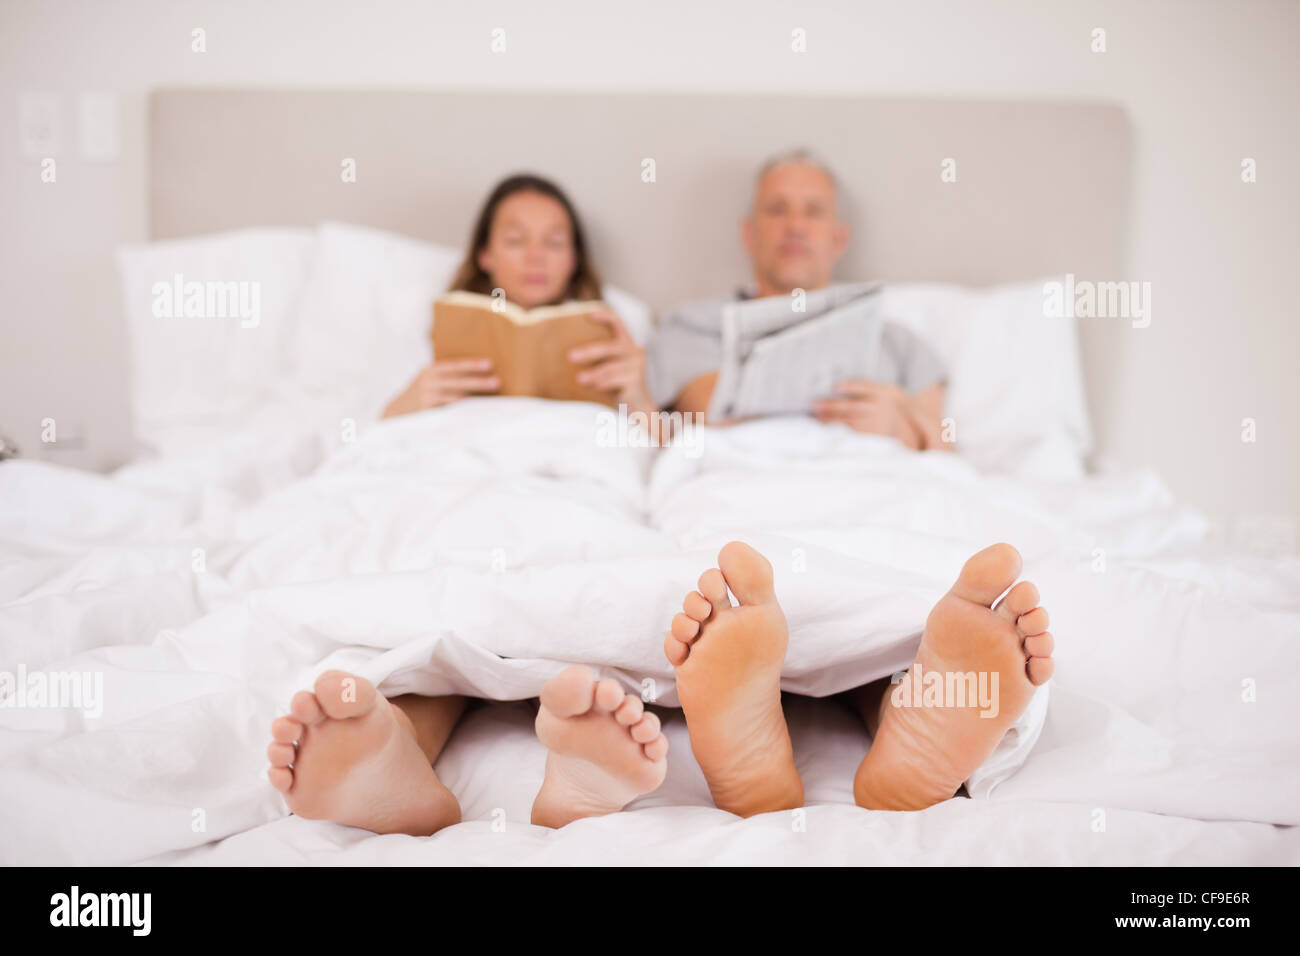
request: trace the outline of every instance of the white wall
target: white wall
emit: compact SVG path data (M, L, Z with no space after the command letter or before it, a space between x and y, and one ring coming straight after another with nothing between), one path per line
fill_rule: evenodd
M1230 538L1261 519L1293 540L1300 517L1300 387L1294 374L1300 339L1289 289L1300 258L1300 70L1293 52L1300 35L1300 5L1288 2L941 2L720 3L503 2L486 4L307 0L103 0L6 0L0 7L0 433L18 440L29 455L104 469L127 455L125 353L111 249L146 236L146 91L160 86L529 88L831 93L1106 99L1126 105L1136 132L1135 190L1129 259L1133 278L1153 283L1153 323L1132 335L1103 387L1113 392L1104 454L1122 464L1157 467L1182 503L1202 508ZM56 185L41 184L38 163L21 156L18 131L19 95L27 91L62 93L64 124ZM75 94L96 89L119 94L123 145L118 162L92 165L77 158ZM80 434L84 447L55 449L40 444L39 421L55 417L62 441ZM808 53L792 56L789 37L796 26L807 30ZM507 55L489 54L489 31L506 28ZM1243 156L1258 160L1258 183L1239 181ZM191 52L191 29L206 30L207 53ZM1257 442L1241 442L1242 418L1256 419ZM1090 52L1091 31L1106 29L1107 52Z

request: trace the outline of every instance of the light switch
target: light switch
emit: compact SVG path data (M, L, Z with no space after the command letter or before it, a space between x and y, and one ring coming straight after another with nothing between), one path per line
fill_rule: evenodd
M78 127L81 157L89 162L112 162L118 159L120 151L120 133L117 98L114 94L102 92L82 92L78 98Z
M61 107L59 94L51 93L25 92L19 95L19 131L22 155L28 159L39 159L58 156L61 144Z

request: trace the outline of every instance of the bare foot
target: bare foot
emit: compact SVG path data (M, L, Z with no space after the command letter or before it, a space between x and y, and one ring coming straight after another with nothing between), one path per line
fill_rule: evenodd
M335 670L320 675L312 692L299 691L291 701L290 714L271 722L272 743L268 746L269 778L294 813L308 819L323 819L380 833L428 835L461 819L457 799L438 779L416 739L414 728L401 710L387 701L367 679Z
M596 681L591 669L573 665L543 686L536 723L537 735L548 749L545 777L532 809L533 824L557 828L577 819L618 811L636 797L657 789L665 777L668 740L661 734L658 716L645 712L643 702L612 680Z
M802 806L804 794L782 709L780 681L788 640L788 628L774 592L771 566L763 556L744 543L730 542L719 553L718 567L705 571L699 580L699 590L687 595L665 641L665 654L676 670L677 687L695 755L718 807L742 816ZM727 592L728 586L740 603L733 608Z
M968 559L952 589L938 601L928 617L918 653L905 678L885 690L879 706L879 727L853 781L857 804L870 809L918 810L949 799L987 758L1028 705L1036 686L1050 679L1053 669L1047 612L1038 605L1038 590L1031 582L1019 582L994 608L994 602L1016 579L1022 567L1020 554L1009 544L995 544Z

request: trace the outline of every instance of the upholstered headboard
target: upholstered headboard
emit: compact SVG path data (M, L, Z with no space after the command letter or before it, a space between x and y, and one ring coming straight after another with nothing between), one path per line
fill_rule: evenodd
M748 277L738 231L760 160L795 147L812 148L837 171L854 234L840 277L951 281L980 285L1067 272L1098 278L1124 278L1131 140L1123 109L1108 104L760 95L501 93L427 91L166 90L153 93L150 112L151 234L157 239L256 225L311 225L325 218L355 222L456 245L464 243L475 211L495 180L512 171L531 170L553 177L571 193L588 226L601 273L661 309L680 300L723 292ZM1099 328L1083 333L1084 361L1095 411L1098 375L1116 342ZM341 176L345 159L355 161L355 183ZM653 160L654 182L645 182L646 160Z

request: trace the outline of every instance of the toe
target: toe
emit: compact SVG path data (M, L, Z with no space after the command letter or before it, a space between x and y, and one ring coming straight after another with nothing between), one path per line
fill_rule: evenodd
M1037 607L1021 615L1017 620L1017 627L1021 634L1027 637L1044 633L1048 628L1049 619L1047 611L1041 607Z
M282 793L286 793L292 788L293 780L292 772L287 767L273 767L268 770L267 776L269 780L274 788Z
M1037 686L1050 680L1054 672L1054 660L1049 657L1032 657L1027 660L1026 671L1031 683Z
M630 727L638 722L644 714L644 705L639 698L631 694L627 694L614 713L615 720L621 725Z
M325 715L317 699L313 693L308 691L299 691L292 699L290 705L290 713L301 725L308 726L319 722L324 719Z
M373 684L366 679L343 671L331 670L319 676L314 687L316 697L321 707L328 716L335 719L346 719L358 716L371 710L375 705L377 694Z
M999 543L982 550L967 560L952 590L957 596L980 604L986 607L992 607L993 603L1015 580L1022 568L1022 561L1019 552L1009 544Z
M698 623L707 620L713 609L712 603L697 591L689 592L683 602L683 610L686 616Z
M667 754L669 745L666 736L660 735L653 740L643 746L643 751L646 757L653 761L658 761L664 759Z
M542 707L559 717L566 718L585 713L593 707L596 681L594 671L582 665L575 665L567 668L544 685L539 696Z
M295 755L295 749L292 744L273 742L267 746L267 757L272 767L287 767L293 763Z
M303 724L290 716L283 716L275 719L271 725L271 735L273 740L280 743L292 744L301 738L304 728Z
M613 712L623 701L626 695L622 687L615 679L603 679L596 685L594 710L604 713Z
M680 613L674 616L671 626L672 636L682 643L688 644L696 638L700 631L700 621L685 613ZM700 596L701 602L705 600Z
M1054 648L1054 641L1051 634L1046 632L1025 638L1024 645L1026 656L1032 658L1050 658Z
M1030 581L1021 581L1013 587L1001 601L997 603L996 611L1004 617L1012 621L1016 621L1020 617L1036 607L1039 599L1039 593L1037 587Z
M664 644L664 653L669 662L675 667L683 664L689 655L689 646L676 638L673 634L669 633L666 637Z
M772 566L765 557L748 545L736 540L724 546L719 555L719 567L727 585L741 604L754 604L769 603L775 600Z
M637 723L631 727L629 731L632 739L639 743L645 744L650 742L660 735L660 721L655 713L645 713Z
M701 576L698 583L698 587L701 594L711 605L711 609L717 611L725 610L730 607L730 601L727 594L727 586L722 572L717 568L712 568L705 571Z

